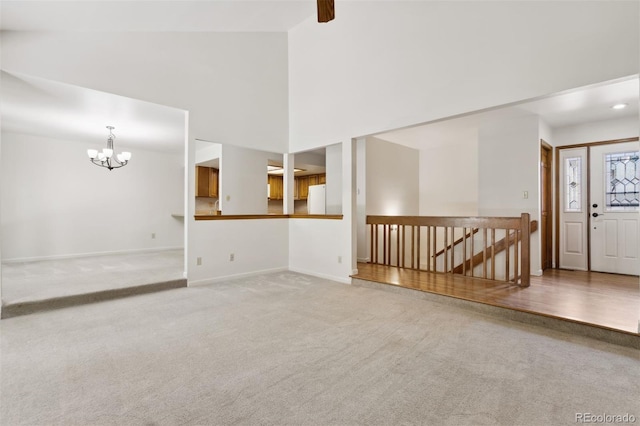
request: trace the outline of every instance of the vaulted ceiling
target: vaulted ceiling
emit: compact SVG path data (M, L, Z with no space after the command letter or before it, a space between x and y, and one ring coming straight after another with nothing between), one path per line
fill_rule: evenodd
M0 29L20 31L144 31L148 32L163 31L188 32L201 31L226 32L286 32L306 19L315 19L316 7L316 0L186 0L162 1L145 0L131 1L70 1L48 0L40 1L2 0L1 5Z
M228 32L286 32L307 19L316 19L316 0L235 0L115 1L3 0L0 4L0 29L14 31L181 31L190 32L205 31ZM107 125L117 123L116 135L121 134L123 144L127 137L131 142L158 149L181 150L181 142L177 146L175 140L184 141L183 125L171 126L167 123L183 123L182 111L109 94L21 75L3 73L2 94L3 130L69 137L75 136L89 140L104 139ZM525 114L537 114L552 127L561 127L586 122L626 116L638 116L638 77L574 90L569 92L504 107L390 132L378 136L391 141L403 140L405 144L417 147L432 135L444 141L462 132L468 132L482 120L504 116L519 116ZM609 106L619 102L626 103L630 106L623 111L612 111ZM338 1L336 20L340 19Z

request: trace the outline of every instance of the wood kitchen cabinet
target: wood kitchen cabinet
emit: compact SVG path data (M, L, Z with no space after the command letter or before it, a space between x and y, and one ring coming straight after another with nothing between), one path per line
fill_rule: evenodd
M197 197L205 197L218 198L219 190L218 192L219 173L218 169L200 166L196 166L196 174L195 179L196 185L196 189L195 193Z
M297 177L298 194L298 198L301 199L307 199L308 195L309 180L308 176Z
M218 198L219 196L219 170L215 168L210 168L209 191L209 197L214 198Z
M306 200L308 197L308 190L309 186L322 184L326 184L326 174L319 174L317 175L312 175L296 177L294 187L294 199L299 200Z
M269 193L269 198L273 200L282 200L284 197L284 193L283 176L276 176L268 175Z

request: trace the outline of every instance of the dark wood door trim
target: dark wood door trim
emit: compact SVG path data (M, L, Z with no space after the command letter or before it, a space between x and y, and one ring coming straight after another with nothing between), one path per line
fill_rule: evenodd
M554 220L552 190L553 192L553 148L545 141L541 139L540 154L541 159L540 164L540 189L541 221L540 225L541 239L541 267L543 271L553 267L553 226Z

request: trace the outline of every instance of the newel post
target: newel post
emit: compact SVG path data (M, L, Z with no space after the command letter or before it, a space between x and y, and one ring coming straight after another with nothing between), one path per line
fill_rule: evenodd
M528 287L530 284L530 264L531 260L530 245L530 217L529 213L521 213L521 222L520 226L521 232L521 257L520 261L521 267L521 280L520 287Z

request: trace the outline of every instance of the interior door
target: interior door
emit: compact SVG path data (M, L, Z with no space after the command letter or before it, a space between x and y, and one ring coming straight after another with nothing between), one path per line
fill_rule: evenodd
M639 146L638 142L623 143L594 146L590 149L590 243L591 270L595 271L635 275L640 275L639 246L640 231L639 200L640 177Z

